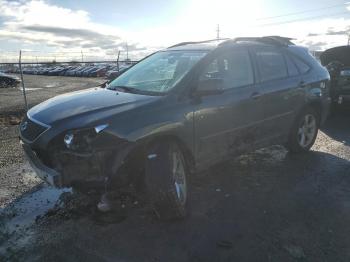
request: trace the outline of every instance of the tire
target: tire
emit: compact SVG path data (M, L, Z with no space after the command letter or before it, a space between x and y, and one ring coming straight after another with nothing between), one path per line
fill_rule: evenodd
M179 146L173 142L164 142L162 143L157 143L151 146L147 153L145 169L145 181L147 192L155 212L159 219L164 220L168 220L184 218L186 216L186 212L188 200L188 170L184 156Z
M288 142L286 146L289 151L293 153L300 153L309 151L313 145L315 141L317 136L320 123L320 118L317 112L313 108L309 107L301 112L296 118L291 130L288 140Z

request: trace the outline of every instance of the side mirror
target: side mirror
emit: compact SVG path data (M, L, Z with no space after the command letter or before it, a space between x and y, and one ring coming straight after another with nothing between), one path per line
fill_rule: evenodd
M100 88L106 88L107 86L110 82L111 81L107 81L99 85Z
M198 96L204 96L215 95L220 94L224 92L224 86L223 79L219 78L214 78L212 79L200 80L198 83L197 89L193 92Z

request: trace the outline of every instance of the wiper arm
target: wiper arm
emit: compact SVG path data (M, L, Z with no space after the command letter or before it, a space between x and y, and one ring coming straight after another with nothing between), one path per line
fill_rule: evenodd
M113 86L109 87L109 89L114 90L120 90L131 93L137 93L138 91L138 89L126 86Z

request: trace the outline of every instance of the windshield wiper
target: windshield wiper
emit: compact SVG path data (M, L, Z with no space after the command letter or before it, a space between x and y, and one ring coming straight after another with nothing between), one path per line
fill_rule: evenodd
M138 93L139 91L138 89L126 86L110 86L112 87L108 87L108 89L113 90L122 91L130 93Z
M125 86L110 86L106 89L108 89L116 91L120 91L128 93L139 94L143 95L160 96L165 95L165 93L158 92L146 90L143 90L136 88Z

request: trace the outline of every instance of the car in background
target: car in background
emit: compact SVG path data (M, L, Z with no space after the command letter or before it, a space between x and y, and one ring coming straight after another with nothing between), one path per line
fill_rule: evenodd
M63 71L67 70L63 67L55 67L55 68L49 71L48 74L48 75L52 76L56 76Z
M82 76L87 77L91 76L90 75L90 72L94 71L96 68L96 66L89 66L89 68L82 73Z
M76 71L82 68L82 66L76 66L74 67L73 67L68 70L63 74L66 76L74 76Z
M279 144L284 145L292 153L308 152L316 140L319 128L328 116L330 102L329 93L330 74L310 54L307 49L294 45L289 38L270 36L181 43L155 53L142 60L111 82L100 87L57 96L30 109L20 125L20 137L23 148L38 176L56 187L72 187L79 190L85 187L100 189L102 204L107 207L106 192L132 186L141 192L146 192L156 214L162 219L183 218L186 214L189 193L189 181L194 172L204 170L217 163L262 147Z
M3 73L0 73L0 88L16 87L21 81L20 80L17 76L14 76Z
M113 68L113 69L106 72L105 77L109 80L113 80L128 69L129 69L130 66L121 66L118 71L118 68Z
M132 66L129 64L121 63L119 67L114 64L102 63L104 64L95 63L95 64L71 65L56 63L58 64L52 65L40 65L24 66L22 70L23 74L41 75L56 76L66 76L89 77L105 77L108 79L113 79L121 73L125 71L125 68ZM20 73L18 66L8 70L9 73Z
M94 77L104 77L106 73L108 70L109 66L98 66L96 69L91 72L90 72L89 76Z
M332 104L334 109L345 104L350 105L350 46L339 46L327 50L322 53L320 57L321 62L328 70L330 74L331 78L331 86L330 93L332 100Z

